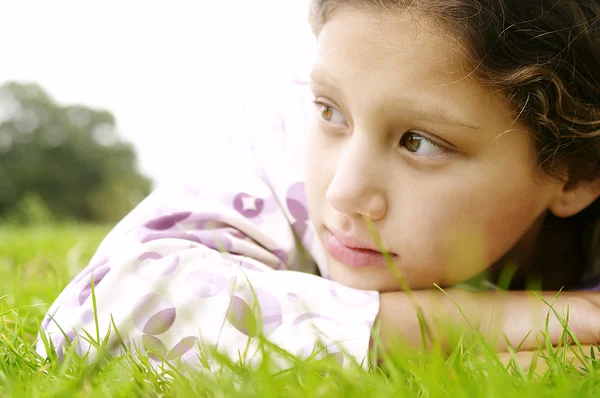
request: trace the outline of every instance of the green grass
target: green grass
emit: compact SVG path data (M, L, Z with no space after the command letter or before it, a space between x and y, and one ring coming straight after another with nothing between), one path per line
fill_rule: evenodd
M416 396L421 397L536 397L591 396L600 393L600 380L594 359L583 373L559 356L548 358L549 371L539 374L504 366L489 354L482 354L481 344L460 344L453 354L447 357L435 352L409 355L401 350L394 351L382 367L368 371L355 367L343 369L332 360L295 360L292 369L277 373L268 358L257 368L253 369L221 358L222 370L215 373L194 369L168 367L158 371L151 366L145 357L128 355L118 358L108 358L90 365L70 352L62 364L55 359L40 358L35 352L33 345L42 316L57 295L77 272L86 265L108 228L99 226L53 226L32 228L0 227L0 397L77 396L177 396L244 397L363 397L367 396L388 397Z

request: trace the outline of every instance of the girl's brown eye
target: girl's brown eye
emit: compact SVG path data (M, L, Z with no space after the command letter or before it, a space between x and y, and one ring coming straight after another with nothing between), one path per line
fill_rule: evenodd
M410 132L403 135L400 141L400 145L404 147L409 151L413 153L427 155L432 155L439 154L445 152L444 148L430 140L416 133Z
M320 113L320 117L322 121L333 124L347 125L347 121L341 111L333 107L319 101L315 99L314 104L317 106Z
M416 134L412 133L408 133L403 136L400 143L410 151L412 152L416 152L419 150L422 140L423 137L417 136Z
M322 105L321 110L321 115L323 119L327 121L331 121L332 115L333 117L333 112L332 108L326 105Z

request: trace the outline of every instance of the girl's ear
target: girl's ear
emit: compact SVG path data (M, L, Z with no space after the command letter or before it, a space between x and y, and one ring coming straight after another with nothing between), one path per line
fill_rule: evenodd
M572 216L583 210L600 197L600 178L589 181L581 181L575 184L567 183L564 185L562 190L556 197L549 209L555 216L563 218Z

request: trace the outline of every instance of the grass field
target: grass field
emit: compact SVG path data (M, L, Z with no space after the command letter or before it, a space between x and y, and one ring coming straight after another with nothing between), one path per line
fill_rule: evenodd
M223 360L223 371L213 374L197 370L192 371L168 367L159 371L153 368L144 357L125 356L91 364L73 355L67 355L62 364L55 359L40 358L32 348L42 316L61 290L78 271L85 266L108 228L100 226L54 226L32 228L0 227L0 397L86 396L179 396L242 397L399 397L406 396L429 397L582 397L600 394L600 378L595 359L584 371L568 364L560 355L547 358L548 371L538 374L504 366L491 354L482 354L482 345L460 345L450 357L432 353L409 357L401 352L392 353L384 367L368 371L357 368L343 369L333 361L297 360L291 370L274 373L267 360L263 366L253 369Z

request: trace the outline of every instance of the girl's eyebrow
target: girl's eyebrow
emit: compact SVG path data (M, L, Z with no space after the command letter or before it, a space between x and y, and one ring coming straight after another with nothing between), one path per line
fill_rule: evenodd
M421 116L416 117L419 119L436 123L452 124L453 125L465 127L476 130L483 128L473 123L462 119L454 115L446 109L442 107L436 108L438 107L428 106L430 107L420 109L414 108L416 113Z
M392 110L395 114L397 106L394 105L402 102L411 104L411 108L417 116L418 119L435 123L451 124L476 130L483 128L472 122L466 120L455 115L450 111L443 107L438 107L430 104L425 108L414 106L412 104L418 104L422 102L414 98L403 98L403 101L391 99L387 101L385 108ZM311 71L309 77L310 83L318 84L333 90L343 97L343 94L336 84L335 78L321 69L316 68Z
M343 93L338 87L336 80L329 74L318 68L314 68L311 72L309 76L309 84L317 84L324 87L332 90L344 99Z

